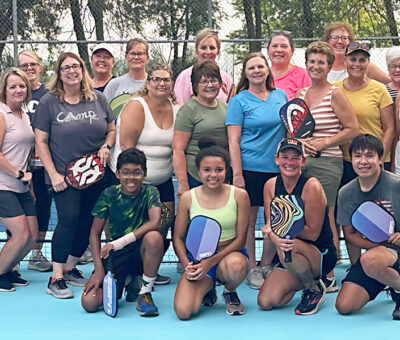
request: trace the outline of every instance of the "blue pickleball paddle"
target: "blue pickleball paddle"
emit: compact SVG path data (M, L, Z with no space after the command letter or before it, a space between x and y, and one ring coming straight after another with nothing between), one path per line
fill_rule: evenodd
M112 260L114 251L111 250L108 257L106 261L107 263L107 269L108 271L106 275L103 280L103 307L105 314L111 317L115 317L118 312L118 307L117 292L116 283L112 273L113 268L112 267Z

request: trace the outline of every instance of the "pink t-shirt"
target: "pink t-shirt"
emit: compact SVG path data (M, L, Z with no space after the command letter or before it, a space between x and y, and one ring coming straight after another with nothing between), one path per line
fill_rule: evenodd
M178 104L182 106L184 104L193 96L191 78L190 80L193 66L191 66L180 73L175 82L174 90ZM229 77L225 72L221 70L221 76L223 82L219 93L217 97L218 98L226 102L228 94L230 90L231 85Z
M293 65L285 75L279 78L275 78L274 81L275 87L281 89L287 94L288 100L292 100L294 98L295 94L299 89L311 86L311 80L306 70L305 69L295 65Z

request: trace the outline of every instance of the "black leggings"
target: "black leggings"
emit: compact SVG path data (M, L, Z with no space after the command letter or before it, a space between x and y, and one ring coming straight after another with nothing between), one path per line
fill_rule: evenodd
M35 207L37 216L39 231L44 232L48 230L49 221L50 217L50 211L52 198L48 191L46 183L45 185L44 169L43 167L32 171L32 180L33 188L36 200L35 203Z
M93 220L91 213L96 202L101 193L107 186L107 181L103 180L82 190L75 189L69 186L66 190L54 194L54 198L57 210L58 218L58 223L54 232L52 242L52 260L59 263L66 263L69 254L76 257L81 257L88 245L90 232Z

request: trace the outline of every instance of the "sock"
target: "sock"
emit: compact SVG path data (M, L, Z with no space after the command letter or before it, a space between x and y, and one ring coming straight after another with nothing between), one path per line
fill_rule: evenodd
M224 289L223 293L231 293L236 291L236 289L232 290L228 290L225 286Z
M139 294L151 293L152 291L153 286L156 279L156 275L155 277L147 277L147 276L143 274L142 279L142 285Z

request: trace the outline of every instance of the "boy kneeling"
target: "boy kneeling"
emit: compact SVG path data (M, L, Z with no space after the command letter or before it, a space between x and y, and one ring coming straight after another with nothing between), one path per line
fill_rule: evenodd
M161 215L161 204L158 191L154 186L142 184L146 174L146 157L142 151L135 149L127 149L118 156L116 175L121 184L109 187L103 191L92 212L94 219L90 236L90 247L92 251L94 266L94 271L84 288L81 301L84 309L89 312L95 312L102 304L102 284L105 273L104 261L108 256L110 251L114 249L113 264L113 273L116 280L118 300L121 298L124 286L127 292L126 300L130 302L137 301L137 308L141 316L158 316L158 309L154 304L151 293L163 255L164 249L162 236L159 232ZM100 242L101 234L107 218L109 219L112 241L108 243L100 250L101 246ZM134 290L135 281L130 283L125 281L132 275L142 275L142 283L137 300Z

